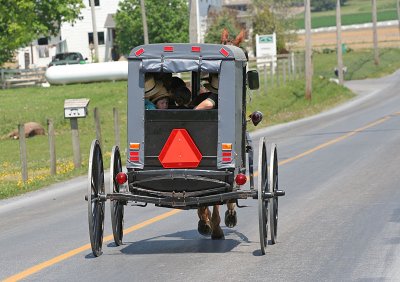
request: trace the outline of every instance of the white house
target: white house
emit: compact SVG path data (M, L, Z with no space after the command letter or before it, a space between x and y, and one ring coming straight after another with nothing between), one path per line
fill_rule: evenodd
M72 25L68 23L62 24L59 35L51 38L44 37L34 41L27 47L20 49L18 53L18 68L30 68L47 66L56 53L67 52L80 52L90 63L93 59L94 51L89 44L93 42L93 32L92 17L90 5L90 0L83 0L86 7L82 9L79 19ZM99 45L99 62L112 61L112 52L113 40L115 37L115 23L112 16L117 12L119 0L94 0L95 4L95 14ZM187 0L191 3L195 3L199 15L197 23L200 27L199 41L203 43L205 34L207 27L207 16L210 8L221 8L223 0Z
M90 5L90 0L84 0L85 8L82 9L78 20L73 24L65 23L61 26L59 36L48 38L44 37L34 41L30 46L20 49L18 53L18 60L19 68L46 67L56 53L67 52L81 52L84 58L88 58L88 62L92 62L94 51L90 48L93 41L93 32L92 17ZM111 55L111 51L113 44L113 39L115 36L115 24L112 15L116 13L118 6L119 0L94 0L95 4L95 14L99 45L99 62L112 60Z

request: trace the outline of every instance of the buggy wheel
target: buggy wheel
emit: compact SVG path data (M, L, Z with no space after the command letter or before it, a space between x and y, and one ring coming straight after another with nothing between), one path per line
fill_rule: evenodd
M110 202L111 218L112 228L114 240L115 244L118 246L122 244L123 232L124 210L124 202L117 200L111 200ZM110 194L115 193L120 193L119 185L116 180L116 177L119 172L122 172L122 167L120 153L118 146L114 146L112 150L111 156L110 169Z
M103 234L104 226L104 216L105 204L103 199L100 198L105 194L104 179L104 172L102 155L100 145L98 140L93 140L90 151L88 174L88 193L87 197L88 201L88 212L89 232L92 251L94 256L99 257L102 253Z
M271 156L269 170L269 190L273 196L270 200L270 205L269 209L270 219L271 243L274 244L277 242L277 238L278 216L278 197L277 193L278 189L278 166L277 149L276 144L272 144L271 149Z
M268 243L267 235L268 227L268 204L269 202L266 196L266 192L268 192L268 183L267 160L267 156L265 142L264 137L261 137L259 143L259 148L258 171L257 183L258 189L258 207L259 207L258 211L259 219L259 230L261 251L263 255L266 253L266 247Z

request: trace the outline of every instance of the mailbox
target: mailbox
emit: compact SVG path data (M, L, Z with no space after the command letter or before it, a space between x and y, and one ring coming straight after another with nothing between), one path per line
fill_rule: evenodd
M83 118L87 116L88 112L88 105L90 100L86 98L81 98L83 99L66 99L64 103L64 117L67 118Z

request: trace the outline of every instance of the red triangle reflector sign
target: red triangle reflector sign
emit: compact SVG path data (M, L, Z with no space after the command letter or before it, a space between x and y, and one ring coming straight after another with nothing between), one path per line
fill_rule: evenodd
M173 129L164 146L160 153L158 158L164 168L197 168L202 158L202 156L200 152L192 139L186 129Z

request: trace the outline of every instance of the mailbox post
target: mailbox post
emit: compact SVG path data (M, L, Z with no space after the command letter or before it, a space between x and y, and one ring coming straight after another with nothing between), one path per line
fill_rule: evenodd
M70 119L71 130L72 138L73 152L74 168L81 168L81 161L80 144L79 139L78 122L78 118L85 118L88 113L88 109L89 99L84 98L82 99L66 99L64 103L64 118Z

